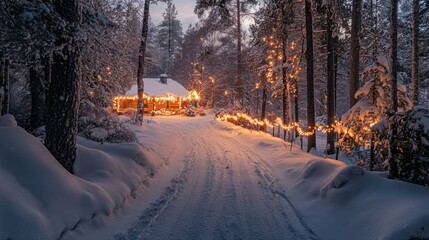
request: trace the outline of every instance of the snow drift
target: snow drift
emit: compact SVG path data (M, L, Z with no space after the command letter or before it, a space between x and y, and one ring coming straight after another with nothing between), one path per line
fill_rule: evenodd
M295 148L290 152L290 146L280 139L271 137L269 134L254 132L241 128L230 123L216 122L215 125L226 134L235 137L242 143L261 155L274 171L278 181L283 188L285 194L291 201L302 215L308 225L315 233L318 238L331 240L338 239L408 239L412 237L429 238L429 211L427 207L429 200L429 190L425 187L397 180L386 179L387 174L382 172L370 172L354 165L348 165L342 162L323 158L306 153Z
M75 175L68 173L47 150L41 142L21 128L16 126L14 119L10 114L0 118L0 191L3 195L0 199L0 239L60 239L64 234L77 228L81 225L98 218L104 218L120 210L128 200L141 185L165 162L149 148L136 143L110 144L102 144L79 138L78 158L75 164Z

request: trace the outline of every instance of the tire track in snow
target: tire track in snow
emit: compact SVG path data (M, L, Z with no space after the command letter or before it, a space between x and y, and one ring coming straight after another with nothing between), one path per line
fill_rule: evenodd
M265 190L266 190L274 197L282 201L286 204L286 208L281 202L278 208L279 212L283 215L289 220L294 220L296 224L292 224L295 226L302 226L305 231L297 231L297 229L293 230L296 232L301 232L308 233L298 239L317 239L315 233L308 226L299 212L293 204L289 199L283 189L277 184L277 180L274 176L268 163L259 155L246 146L240 143L236 140L232 138L228 138L233 142L242 149L245 150L241 153L245 154L249 161L254 164L255 172L259 177L262 181L261 184Z
M278 229L277 233L272 233L271 237L275 239L284 239L277 234L280 233L288 234L288 239L317 239L311 229L310 230L292 204L282 192L277 189L275 178L270 169L269 165L258 155L250 149L242 145L237 141L228 137L214 136L213 138L201 145L207 146L206 150L209 156L217 156L216 162L216 169L219 169L218 182L222 182L227 193L224 200L225 208L230 212L226 218L223 227L216 229L217 233L216 237L210 236L214 239L266 239L267 233L260 232L261 228L255 228L255 223L262 222L269 219L255 219L261 212L254 214L249 212L256 210L251 208L259 206L265 208L275 220L270 220L268 224L275 225L275 227L267 227L267 229ZM249 197L258 193L261 186L269 203L265 202L261 204L256 197L249 201ZM253 173L262 181L253 181ZM286 227L289 231L284 231ZM252 168L254 165L254 173Z
M187 125L179 126L183 133L187 130L191 130L192 138L183 168L159 198L144 212L135 225L125 233L117 235L114 239L182 239L186 240L199 239L226 239L230 240L249 239L317 239L276 181L269 165L256 152L230 137L226 137L208 125L197 123L191 128Z
M197 142L194 138L191 144L190 151L186 155L184 162L184 166L176 177L172 179L170 184L164 191L158 199L148 208L143 213L139 218L136 224L125 233L118 234L112 238L116 240L137 239L143 239L142 237L147 229L154 224L160 215L178 196L183 189L190 173L195 163L196 152L197 146Z

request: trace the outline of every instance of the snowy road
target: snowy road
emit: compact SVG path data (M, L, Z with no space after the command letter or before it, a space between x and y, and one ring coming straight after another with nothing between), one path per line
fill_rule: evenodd
M144 210L138 221L125 233L117 235L113 239L317 239L306 225L286 196L277 184L270 168L258 154L218 129L213 128L208 120L189 120L174 124L176 133L187 143L187 147L183 167L157 200Z

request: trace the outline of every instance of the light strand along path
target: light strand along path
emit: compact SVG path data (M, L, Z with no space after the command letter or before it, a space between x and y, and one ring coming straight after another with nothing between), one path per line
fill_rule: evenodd
M224 239L317 239L313 232L309 229L284 192L277 183L269 165L258 154L228 135L223 134L222 130L215 127L213 121L206 118L187 120L179 120L175 125L175 131L181 132L182 136L186 135L187 146L185 159L178 159L174 161L184 161L183 167L166 188L158 199L145 209L137 221L125 232L117 235L113 238L117 240L130 239L152 239L156 240L171 239L195 240Z

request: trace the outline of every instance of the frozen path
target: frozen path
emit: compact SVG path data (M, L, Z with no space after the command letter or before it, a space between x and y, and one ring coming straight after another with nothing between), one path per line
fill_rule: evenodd
M269 166L264 162L264 158L222 131L214 127L209 117L181 120L171 123L170 127L174 128L174 132L185 141L187 146L183 167L157 200L144 210L138 221L125 233L117 235L113 239L264 239L313 239L317 238L306 225L277 183Z

